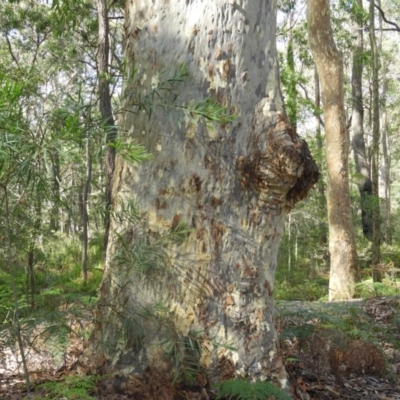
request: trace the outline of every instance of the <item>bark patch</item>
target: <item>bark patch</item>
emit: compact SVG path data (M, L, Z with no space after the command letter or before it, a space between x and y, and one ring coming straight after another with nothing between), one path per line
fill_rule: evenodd
M190 186L194 186L196 192L200 192L202 186L203 180L195 173L194 173L191 178L190 181Z
M319 173L318 168L316 162L312 159L307 143L303 140L301 140L300 155L302 162L304 166L303 173L292 188L288 191L287 198L290 201L294 204L306 197L309 191L319 179Z
M317 181L319 176L318 168L312 157L306 142L297 136L284 114L275 111L275 104L265 97L257 106L253 118L252 129L250 134L247 155L241 155L237 158L236 167L238 171L239 179L242 188L256 192L262 202L271 205L279 204L292 208L298 201L302 200Z

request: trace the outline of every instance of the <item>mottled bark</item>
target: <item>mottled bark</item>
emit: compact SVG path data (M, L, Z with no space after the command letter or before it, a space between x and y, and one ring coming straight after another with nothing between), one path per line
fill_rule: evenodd
M97 59L98 63L99 105L99 109L103 122L104 126L107 131L106 136L106 142L107 144L105 158L106 179L105 202L105 231L103 244L104 258L105 260L109 235L110 225L110 213L112 201L112 181L115 164L115 147L108 145L114 142L117 136L117 131L112 111L109 70L109 26L107 5L105 0L97 0L98 21L99 29L99 35L98 54Z
M357 38L354 45L351 82L352 88L352 116L351 123L352 147L356 171L357 173L356 179L360 194L361 200L362 227L364 236L372 241L373 234L372 213L371 199L372 191L372 184L370 176L370 170L369 161L366 152L363 123L364 110L362 90L363 56L363 23L362 16L354 19L354 34ZM362 0L357 0L358 6L362 10Z
M379 153L380 131L379 104L379 73L378 52L375 33L375 0L370 0L370 6L369 11L370 15L369 22L369 33L372 57L372 134L371 157L371 174L372 186L373 208L372 213L373 231L373 235L371 253L371 260L373 271L373 276L374 282L378 282L382 281L382 275L379 269L381 257L380 251L381 241L380 216L379 185Z
M278 248L286 216L295 203L304 197L319 175L305 143L294 133L281 109L275 42L276 3L257 0L245 0L240 3L217 0L212 2L177 0L173 2L139 0L126 3L126 42L125 53L129 80L125 88L124 140L132 139L144 145L153 157L139 165L132 165L117 155L113 187L112 229L98 308L98 320L91 343L100 344L92 358L98 368L111 365L124 372L142 373L146 367L159 369L161 373L181 372L180 378L185 379L185 361L189 356L210 379L219 380L238 375L270 378L282 386L286 384L284 368L277 350L273 316L273 290ZM193 114L183 114L172 104L194 104L210 97L237 117L232 124L207 124ZM179 96L161 90L162 97L153 97L165 107L151 106L151 117L137 109L139 96L142 101L157 88L157 84L186 62L190 76L179 84ZM139 216L136 222L131 218L124 219L123 211L132 199ZM188 350L188 342L196 344L198 351Z
M321 90L324 113L326 144L327 170L327 202L329 229L330 271L329 294L329 300L348 299L353 297L358 273L358 260L355 243L351 211L348 168L349 134L346 128L343 91L343 67L342 58L334 42L331 24L329 0L308 0L307 16L310 46L316 66L321 85Z

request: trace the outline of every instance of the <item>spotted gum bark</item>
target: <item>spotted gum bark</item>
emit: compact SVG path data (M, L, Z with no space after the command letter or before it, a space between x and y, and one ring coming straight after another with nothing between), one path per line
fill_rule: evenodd
M152 158L138 165L128 163L118 155L113 182L113 215L106 263L98 308L98 320L92 339L92 360L100 370L115 369L128 373L142 373L148 366L168 374L174 367L174 358L169 351L172 343L183 356L187 353L186 343L195 341L199 345L198 364L209 379L222 380L233 376L268 377L285 387L286 375L277 349L273 315L273 292L278 248L286 216L296 203L304 197L318 178L318 171L305 142L296 135L283 112L280 97L275 42L276 4L259 0L237 1L145 1L126 1L126 37L125 54L129 77L135 69L134 80L127 82L120 137L127 141L133 139L146 147ZM138 95L143 100L164 79L185 63L191 75L179 85L178 99L166 91L162 92L163 107L151 105L151 118L144 112L138 112ZM233 123L209 125L194 115L187 115L171 105L176 104L193 104L210 97L237 117ZM134 203L139 216L129 220L120 217L129 202ZM121 261L121 254L132 254L132 263Z
M330 0L309 0L307 10L309 42L320 80L325 124L327 171L327 203L329 228L330 271L329 292L329 300L348 299L353 298L358 272L358 259L356 250L351 211L348 167L349 141L349 134L346 128L345 119L343 87L343 68L342 57L335 44L331 27L330 8Z

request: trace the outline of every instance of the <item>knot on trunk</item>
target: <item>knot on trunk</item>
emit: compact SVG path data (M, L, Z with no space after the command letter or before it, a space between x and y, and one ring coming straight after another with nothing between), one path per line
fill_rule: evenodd
M242 187L257 192L260 200L270 205L280 204L292 208L294 204L304 198L312 187L317 182L319 175L318 168L310 153L307 143L296 135L283 113L275 111L274 103L270 102L269 98L265 98L258 103L255 109L246 155L239 156L236 162L240 182Z

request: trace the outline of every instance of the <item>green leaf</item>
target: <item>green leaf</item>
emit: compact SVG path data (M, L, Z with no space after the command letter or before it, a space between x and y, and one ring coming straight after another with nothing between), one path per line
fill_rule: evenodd
M147 150L141 145L137 144L131 141L122 142L119 138L115 142L109 143L108 142L108 146L115 148L117 154L121 155L126 161L133 163L140 163L147 160L151 159L151 154L147 152Z

